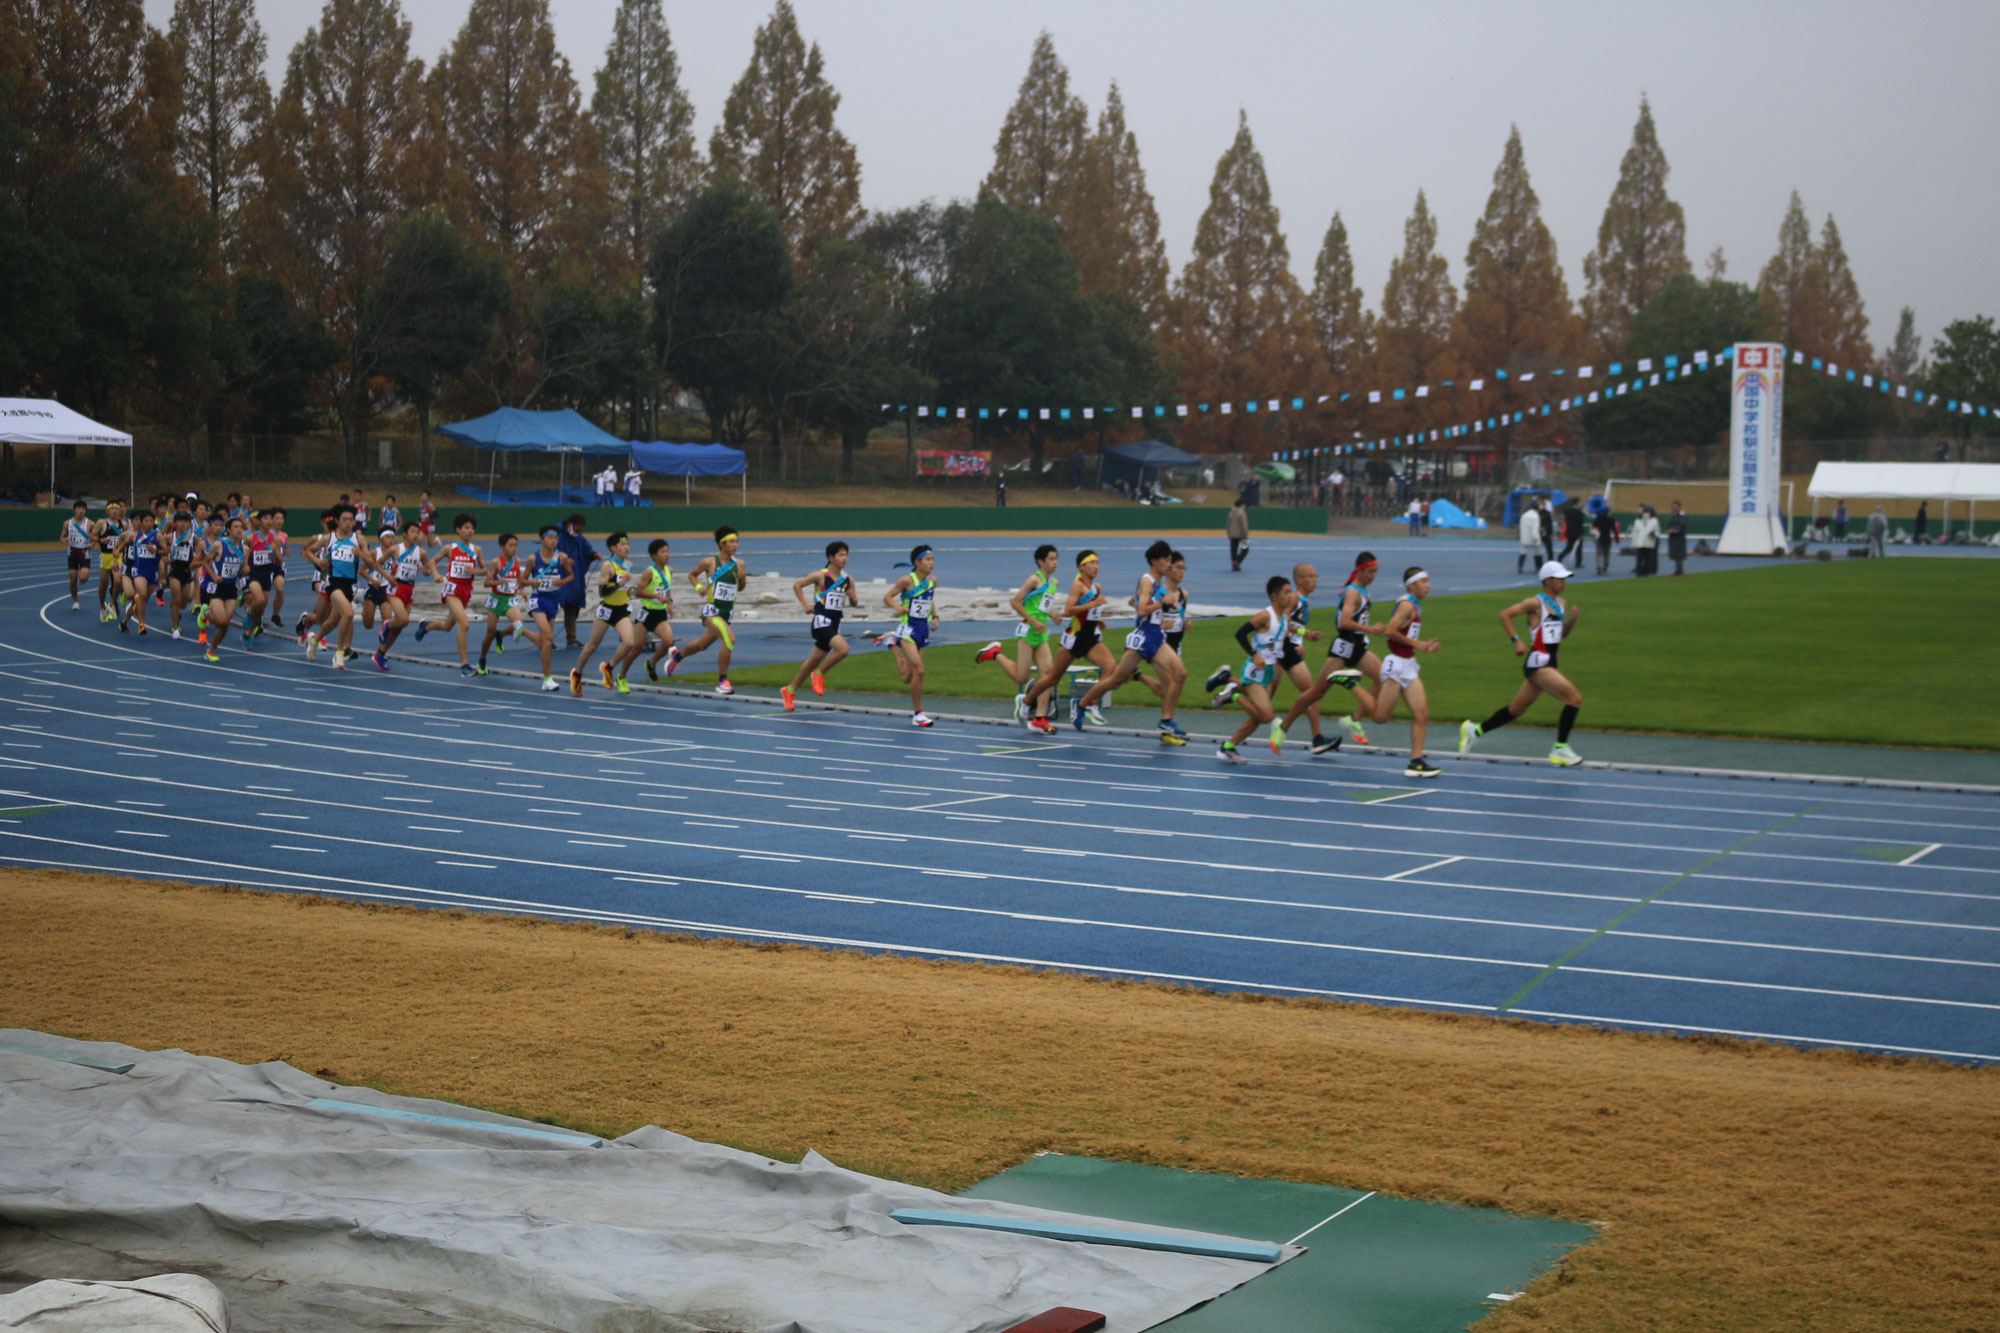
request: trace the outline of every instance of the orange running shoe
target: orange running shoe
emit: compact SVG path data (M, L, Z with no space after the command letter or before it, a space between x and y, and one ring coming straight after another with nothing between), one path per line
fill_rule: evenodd
M780 689L780 697L785 711L795 711L795 696L792 688L788 685Z
M611 669L608 663L600 663L600 670L603 686L608 690L615 690L615 680Z
M815 695L823 696L825 692L825 676L819 672L812 672L810 678L810 684Z

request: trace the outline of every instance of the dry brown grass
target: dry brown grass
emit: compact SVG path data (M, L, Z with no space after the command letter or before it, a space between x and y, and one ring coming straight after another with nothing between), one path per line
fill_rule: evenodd
M841 1164L950 1190L1046 1149L1192 1168L1344 1185L1600 1222L1603 1237L1482 1329L1981 1329L2000 1327L1995 1258L2000 1226L2000 1070L1198 992L993 968L679 939L654 934L47 872L0 870L0 1024L255 1061L277 1057L333 1077L619 1133L646 1122L788 1159L816 1146Z

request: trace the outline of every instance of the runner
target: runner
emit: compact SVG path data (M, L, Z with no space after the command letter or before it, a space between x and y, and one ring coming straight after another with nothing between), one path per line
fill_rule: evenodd
M109 623L117 617L118 611L115 605L116 589L120 558L115 552L119 541L127 527L122 503L114 500L106 504L104 518L96 522L93 529L99 552L99 585L100 623Z
M384 527L378 532L373 553L373 564L365 569L365 583L359 608L362 630L374 632L379 648L384 633L376 624L379 617L385 628L389 615L390 587L400 549L394 529ZM366 535L357 531L357 540L366 545Z
M1056 728L1048 716L1035 714L1034 705L1044 693L1051 696L1078 658L1089 660L1102 673L1116 665L1108 648L1101 641L1102 624L1108 612L1108 602L1097 582L1100 560L1094 551L1084 550L1076 558L1077 571L1061 615L1066 625L1048 671L1028 686L1017 715L1030 715L1026 726L1043 734L1052 734ZM1102 725L1102 716L1088 718Z
M335 631L336 644L331 666L343 670L353 654L351 648L355 617L355 592L364 570L373 568L376 559L355 529L356 511L352 504L342 504L334 510L335 528L320 549L317 562L327 575L330 616L326 627ZM311 638L307 646L308 659L315 659L324 634Z
M264 513L255 516L251 523L247 544L248 565L243 585L245 617L244 638L246 647L262 634L265 617L274 593L277 544L271 533L275 520L275 515Z
M1580 612L1562 596L1572 572L1557 561L1546 562L1539 570L1543 590L1534 597L1509 606L1500 613L1500 621L1516 655L1522 657L1524 682L1510 702L1482 723L1467 720L1461 723L1459 752L1463 755L1475 740L1521 716L1544 693L1554 696L1564 705L1560 714L1557 741L1548 758L1559 767L1581 763L1581 757L1567 744L1583 700L1579 690L1558 669L1560 643L1573 632ZM1526 642L1514 631L1514 617L1529 616L1530 636Z
M214 571L217 555L227 535L225 517L218 509L207 513L203 522L204 532L193 548L196 561L196 613L197 643L206 647L210 641L207 625L216 578ZM207 509L205 505L197 504L197 510Z
M673 647L667 658L667 675L672 676L685 660L719 641L717 694L729 695L735 691L727 676L735 641L730 622L736 601L747 586L749 572L737 555L741 539L735 528L724 525L713 532L717 553L700 561L690 572L691 582L704 599L701 617L704 628L702 634L686 648Z
M840 631L844 613L853 596L854 584L846 572L849 556L848 543L835 540L824 549L826 564L821 570L797 580L792 587L793 594L810 618L809 627L814 646L788 685L780 689L781 702L787 711L795 711L796 690L809 678L815 695L825 695L825 675L849 654L850 646ZM810 602L803 591L809 583L814 588Z
M385 494L384 502L379 512L379 525L383 529L400 534L403 528L400 511L394 494Z
M642 618L637 652L642 654L648 634L657 637L660 645L645 664L648 680L658 681L658 665L671 650L675 640L671 624L673 605L670 543L665 539L656 537L648 546L649 565L642 572L637 590Z
M461 513L452 520L456 539L447 551L444 562L446 586L443 601L445 615L439 619L419 624L415 633L419 643L430 632L454 627L462 676L470 677L478 674L471 665L468 654L469 610L474 580L486 571L486 567L474 538L477 522L468 514Z
M1047 642L1056 622L1060 593L1055 573L1059 560L1058 547L1045 543L1035 548L1035 569L1019 587L1009 603L1019 618L1014 634L1016 643L1015 660L1007 661L1000 640L989 643L976 654L976 664L992 660L1017 687L1013 710L1017 721L1028 721L1024 703L1027 687L1050 668L1053 656ZM1049 695L1043 705L1045 715L1054 698Z
M146 618L147 605L159 581L161 548L160 535L155 525L156 515L151 509L138 511L133 523L119 540L119 551L124 561L127 600L119 618L120 633L129 633L131 620L136 616L140 636L148 633Z
M1367 591L1380 566L1373 553L1361 551L1337 602L1335 634L1318 680L1297 697L1275 732L1280 735L1308 711L1317 712L1316 705L1335 685L1353 692L1357 701L1356 713L1372 714L1377 696L1358 684L1364 678L1380 681L1380 661L1367 647L1370 601ZM1309 751L1316 755L1340 749L1343 737L1323 737L1317 722ZM1342 715L1339 722L1358 743L1368 743L1357 715Z
M417 575L423 574L435 580L437 571L423 542L419 523L413 519L405 523L393 558L390 596L384 606L383 624L378 636L378 646L371 657L379 672L388 672L387 652L409 623Z
M1404 776L1435 779L1442 771L1424 760L1423 754L1429 718L1425 691L1419 676L1418 652L1435 653L1441 641L1421 639L1421 599L1431 592L1430 576L1419 566L1405 571L1403 593L1399 598L1384 633L1389 640L1391 656L1386 660L1372 720L1378 724L1388 722L1399 696L1406 698L1411 714L1411 754Z
M581 697L584 670L610 628L621 644L611 660L620 660L639 638L636 622L631 619L629 602L630 588L636 580L628 564L629 544L627 533L613 532L606 540L607 554L599 578L600 596L590 637L569 677L571 694ZM599 665L605 689L629 694L629 688L622 679L616 677L609 662Z
M239 593L238 582L245 564L245 521L239 517L228 520L222 536L205 545L202 551L201 574L207 597L200 616L206 660L212 664L220 661L218 650L231 625ZM213 523L221 523L221 514L211 515Z
M286 530L287 510L275 507L272 512L270 535L273 545L274 566L271 582L272 591L270 607L265 618L269 624L282 625L286 578L285 566L289 551L289 536Z
M1247 624L1246 656L1239 671L1234 699L1244 707L1246 716L1229 738L1219 744L1216 758L1227 763L1240 765L1248 762L1238 747L1252 736L1258 726L1276 719L1270 696L1279 675L1278 665L1291 624L1290 616L1298 597L1292 582L1280 574L1267 579L1267 607L1254 613Z
M1148 572L1140 576L1135 593L1135 628L1127 638L1123 653L1110 671L1101 672L1098 682L1083 696L1071 700L1070 719L1075 730L1084 731L1085 711L1137 672L1142 661L1155 664L1165 690L1158 730L1162 744L1177 746L1186 745L1187 734L1172 718L1187 673L1175 649L1166 644L1162 620L1165 606L1163 584L1169 569L1173 553L1170 543L1158 539L1147 548Z
M552 673L552 656L556 624L563 614L560 590L578 576L569 556L558 549L562 529L550 524L540 531L540 546L533 558L530 570L533 592L530 609L536 627L527 634L538 646L543 679L540 687L543 692L554 692L560 688Z
M497 642L522 632L526 613L520 593L527 569L517 556L518 538L513 532L501 533L498 544L498 554L488 573L487 623L486 632L480 648L477 675L488 675L488 654Z
M436 508L427 489L420 493L420 499L418 519L421 538L427 548L434 550L441 544L436 531Z
M932 727L935 721L923 709L922 694L925 670L922 652L938 622L935 604L937 586L933 577L935 554L929 545L920 545L912 549L910 557L911 572L898 580L883 597L883 604L900 616L891 634L899 675L910 691L913 711L912 724L920 728Z
M333 622L330 579L319 556L330 539L336 522L334 509L328 509L320 514L320 532L306 542L303 553L312 569L310 586L314 596L314 603L310 610L301 616L297 625L298 642L308 648L309 657L317 654L315 641L322 636L326 627Z
M87 504L83 499L73 501L72 517L63 523L62 538L67 551L67 564L68 582L73 611L80 611L80 586L89 580L89 554L92 543L92 525L87 517Z

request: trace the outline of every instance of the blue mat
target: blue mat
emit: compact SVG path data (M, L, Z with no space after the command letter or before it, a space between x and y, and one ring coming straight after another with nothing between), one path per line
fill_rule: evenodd
M535 506L561 506L596 507L597 497L594 491L579 486L523 489L499 488L489 489L481 486L462 486L455 489L456 494L483 504ZM651 507L652 501L641 498L635 506L622 505L625 498L622 493L618 497L622 507Z

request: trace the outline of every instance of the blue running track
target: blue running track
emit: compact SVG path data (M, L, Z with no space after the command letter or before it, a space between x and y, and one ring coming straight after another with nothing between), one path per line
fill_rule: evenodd
M1213 987L2000 1061L2000 796L1454 763L1438 782L1411 782L1388 756L1289 757L1226 770L1201 743L1175 750L1123 735L1035 739L1021 731L953 721L919 733L897 716L809 711L655 691L544 695L520 677L465 680L430 667L335 672L276 635L246 653L233 635L220 665L204 664L193 644L130 636L68 607L56 555L1 556L0 861L873 950L1052 967Z

